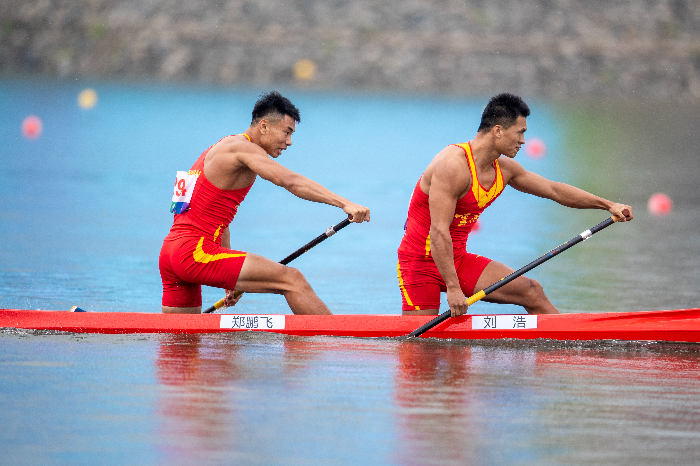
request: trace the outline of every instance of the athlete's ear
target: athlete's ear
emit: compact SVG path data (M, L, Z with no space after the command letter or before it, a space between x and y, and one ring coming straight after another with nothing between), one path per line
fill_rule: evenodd
M495 125L492 130L493 136L496 138L500 138L502 134L502 126L500 125Z
M258 127L260 131L262 134L266 134L268 130L269 124L268 120L264 119L261 119L258 124Z

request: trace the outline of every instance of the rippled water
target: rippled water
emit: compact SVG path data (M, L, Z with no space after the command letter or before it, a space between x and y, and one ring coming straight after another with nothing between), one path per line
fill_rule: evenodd
M607 342L591 344L538 341L402 341L397 339L301 338L266 334L166 335L133 336L77 335L7 330L0 332L0 407L4 426L0 433L4 464L127 464L149 464L370 465L615 464L619 465L696 464L700 457L700 351L699 347Z
M185 336L169 335L80 335L0 329L0 464L258 464L262 465L391 464L403 465L618 464L625 465L696 464L700 458L698 347L631 343L407 341L396 339L301 338L253 334ZM73 304L95 311L159 311L158 250L172 220L169 211L172 176L222 136L244 130L259 90L169 88L91 82L100 99L93 110L80 110L75 97L88 84L0 81L0 238L0 308L67 310ZM543 283L554 304L566 312L636 311L697 307L700 302L699 164L695 136L700 120L698 108L659 103L532 101L527 136L544 140L548 151L543 159L518 158L527 169L633 205L635 221L611 227L529 273ZM445 145L472 137L486 99L288 92L303 114L292 146L278 161L373 209L371 224L351 226L294 262L333 312L381 314L401 311L394 264L410 194L428 160ZM482 229L469 240L470 249L518 268L607 217L604 212L573 211L510 189L482 217ZM338 209L304 202L263 181L257 182L232 225L234 247L281 259L344 217ZM288 313L281 297L246 295L236 311L255 313ZM675 210L667 217L653 217L646 212L646 200L656 191L671 195ZM36 140L24 140L19 129L23 118L33 113L43 120L43 134ZM471 312L518 312L513 308L478 303ZM221 290L204 289L207 305L221 298Z

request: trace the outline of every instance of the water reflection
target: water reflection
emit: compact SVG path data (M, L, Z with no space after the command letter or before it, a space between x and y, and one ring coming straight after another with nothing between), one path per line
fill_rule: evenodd
M700 415L700 348L692 346L679 347L628 344L621 346L609 343L600 347L583 347L570 343L481 342L474 345L468 342L442 344L421 342L417 344L407 343L399 347L396 371L396 422L399 434L396 458L400 465L446 464L510 464L514 462L558 464L587 464L588 459L596 458L606 464L654 464L646 448L650 442L664 446L662 451L668 452L668 444L675 444L683 459L677 464L687 464L687 458L699 457Z
M348 400L369 391L376 396L376 385L371 382L373 374L363 379L362 371L377 362L384 365L388 359L381 350L384 345L366 345L360 340L298 338L250 332L246 334L226 335L170 335L161 337L156 364L157 379L163 389L158 405L160 449L165 463L179 462L185 464L205 459L217 462L234 458L258 464L286 464L285 459L291 451L303 458L308 455L306 448L314 445L315 455L330 455L346 449L349 455L364 434L360 432L344 435L346 420L338 422L329 412L343 418L356 415L343 413ZM356 372L353 368L358 352L363 366ZM349 445L344 447L333 440L343 435ZM340 390L333 388L339 383L343 386ZM384 423L377 423L376 428L381 429Z
M156 364L156 372L159 384L167 389L159 401L157 409L161 424L160 435L164 441L161 450L165 464L176 462L187 463L201 457L215 452L231 440L239 437L240 429L239 423L235 422L236 403L231 401L222 403L220 393L229 381L239 379L239 371L235 362L236 346L224 343L217 348L205 348L201 335L167 335L160 344ZM224 352L231 356L224 358L219 356Z
M471 347L406 342L398 347L397 356L395 399L397 410L396 422L399 433L399 441L402 446L397 452L397 463L408 466L431 464L476 464L477 449L475 439L478 435L477 422L469 413L469 386L471 377L469 363Z
M479 465L484 464L590 464L591 459L608 464L654 464L648 459L657 457L644 449L651 441L659 446L659 452L677 451L682 464L700 454L700 347L641 344L493 341L403 341L395 339L304 338L244 334L236 335L173 335L161 337L155 371L162 392L156 411L160 427L157 437L164 463L223 462L235 459L253 464L289 464L288 460L319 464Z

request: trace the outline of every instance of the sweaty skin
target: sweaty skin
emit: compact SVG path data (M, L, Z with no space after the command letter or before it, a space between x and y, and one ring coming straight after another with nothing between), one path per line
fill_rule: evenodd
M507 129L498 124L489 130L480 131L471 142L473 157L479 181L486 190L494 183L496 174L493 162L497 159L503 176L504 184L526 193L553 200L564 206L581 209L600 209L609 211L615 220L624 222L633 218L631 206L612 202L567 184L552 181L526 170L514 159L525 141L524 134L527 129L526 117L519 116L514 124ZM433 259L447 287L447 300L453 317L467 312L466 298L460 287L454 264L452 241L449 230L457 201L471 189L471 179L468 163L462 150L454 146L447 146L431 161L422 177L420 185L422 191L428 195L431 219L430 246ZM484 301L520 305L530 314L559 313L546 296L541 286L537 281L522 276L490 294ZM511 273L513 269L493 260L486 266L477 283L475 291L481 290ZM404 311L404 315L436 315L439 309L426 309L418 311Z
M230 136L223 139L209 150L204 163L203 173L215 187L225 190L241 189L252 185L257 176L284 188L300 198L341 208L353 223L370 222L370 210L336 194L317 183L284 167L274 160L292 144L291 137L295 130L295 120L289 116L272 114L255 122L244 132L250 137L250 141L243 135ZM234 297L234 291L254 293L275 293L284 295L291 310L296 314L332 314L327 307L314 292L302 274L298 270L255 254L247 253L234 290L226 290L225 306L234 305L241 296ZM201 306L191 307L174 307L162 306L162 313L201 313ZM222 232L222 246L230 249L230 235L228 225Z

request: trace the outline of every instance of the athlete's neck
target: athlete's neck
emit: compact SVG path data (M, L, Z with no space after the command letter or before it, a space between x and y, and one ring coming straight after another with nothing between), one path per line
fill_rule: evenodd
M242 134L247 136L250 142L259 145L260 133L255 131L254 127L250 127L243 133Z
M483 170L493 166L494 161L498 159L501 155L490 139L488 134L477 133L477 135L469 142L472 150L472 155L474 162L478 169Z

